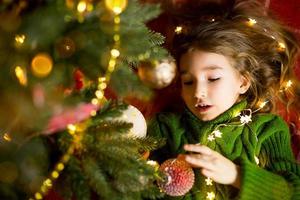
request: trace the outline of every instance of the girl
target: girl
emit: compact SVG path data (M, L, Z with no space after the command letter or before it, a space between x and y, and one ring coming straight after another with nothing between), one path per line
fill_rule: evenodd
M295 161L291 150L289 129L284 121L278 116L271 114L275 109L275 99L288 97L290 82L285 79L295 60L297 49L294 37L285 29L265 14L253 0L251 2L237 3L232 10L223 15L205 15L201 17L189 18L188 23L182 24L174 39L174 45L173 52L179 67L181 87L181 95L185 105L183 111L174 113L164 113L158 114L149 127L149 134L161 138L167 138L166 146L152 153L152 158L162 162L169 158L173 158L179 155L195 169L196 181L191 191L180 199L281 199L300 199L300 167ZM166 199L174 199L166 195Z

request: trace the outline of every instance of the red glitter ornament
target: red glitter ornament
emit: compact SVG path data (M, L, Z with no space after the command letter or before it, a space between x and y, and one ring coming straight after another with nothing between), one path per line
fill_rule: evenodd
M165 174L165 178L161 181L158 181L158 185L162 191L170 196L181 196L186 194L193 186L195 178L194 172L190 165L186 162L184 160L178 159L168 159L160 166L160 170Z

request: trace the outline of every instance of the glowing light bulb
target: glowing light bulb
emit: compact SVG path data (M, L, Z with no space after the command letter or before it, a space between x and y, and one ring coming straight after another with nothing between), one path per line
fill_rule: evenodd
M11 141L11 138L8 133L6 133L3 135L3 139L9 142Z
M206 185L210 186L213 185L213 182L211 178L207 178L205 179Z
M93 98L91 101L92 104L94 105L98 105L99 104L99 100L97 98Z
M209 200L214 200L215 198L215 193L213 192L208 192L207 195L206 199L207 198Z
M263 102L260 102L259 104L259 108L261 108L265 107L265 106L267 103L267 101Z
M96 116L97 112L98 111L92 110L90 113L90 114L92 117Z
M106 81L106 77L99 77L98 80L100 82L105 82Z
M241 116L240 117L240 121L242 124L246 124L252 121L251 117L253 116L249 115L243 115Z
M247 26L253 26L258 22L256 20L252 18L248 18L247 24L249 25Z
M280 51L284 51L286 48L285 44L283 42L279 42L278 45L278 50Z
M104 95L102 91L98 90L95 92L95 94L99 100L100 99L103 98Z
M57 179L59 177L59 173L57 171L53 171L51 174L52 178Z
M85 1L80 1L77 6L77 11L81 13L85 12L87 8L87 5Z
M183 28L181 26L177 26L175 29L175 33L178 34L182 33Z
M48 187L52 187L52 181L50 179L46 179L43 183L43 185L47 186Z
M68 125L67 126L68 132L73 135L74 133L75 135L76 130L76 126L74 124L70 124Z
M127 0L105 0L105 4L108 9L118 15L119 14L126 8L127 4Z
M286 89L290 88L292 86L293 82L290 80L288 81L287 81L286 85Z
M35 198L38 200L43 199L43 197L41 193L37 192L36 194L35 192Z
M25 38L25 35L21 34L22 35L16 35L15 38L15 42L19 45L23 44L25 40L26 36Z
M118 58L116 57L120 56L120 54L119 50L115 49L112 49L111 51L111 55L115 58Z
M23 68L19 66L16 66L15 70L15 74L18 79L19 83L24 86L28 85L27 84L27 79L26 70Z
M64 164L62 163L58 163L56 167L56 168L58 171L62 171L64 168Z

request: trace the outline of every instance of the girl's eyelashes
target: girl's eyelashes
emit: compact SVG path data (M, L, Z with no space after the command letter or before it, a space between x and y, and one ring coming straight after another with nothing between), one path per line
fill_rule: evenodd
M192 85L194 81L192 80L184 80L182 81L184 85ZM216 78L211 78L207 79L209 83L210 82L214 82L220 80L220 77Z
M193 83L193 81L191 80L187 81L183 81L183 84L186 85L192 85Z
M209 78L208 81L210 82L214 82L220 79L221 78Z

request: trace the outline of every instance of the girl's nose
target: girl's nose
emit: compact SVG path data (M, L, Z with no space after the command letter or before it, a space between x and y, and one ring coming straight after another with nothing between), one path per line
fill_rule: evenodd
M207 97L207 89L205 85L206 84L198 84L195 90L195 98L198 98L199 99Z

